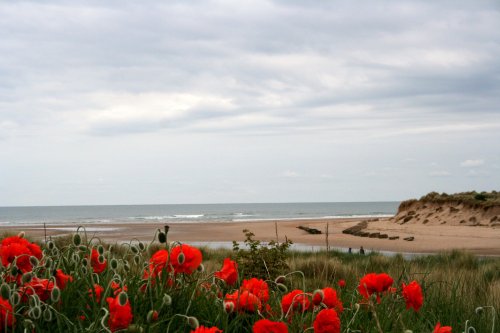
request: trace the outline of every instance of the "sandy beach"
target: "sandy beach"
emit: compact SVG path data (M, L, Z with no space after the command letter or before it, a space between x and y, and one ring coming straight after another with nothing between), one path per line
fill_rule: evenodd
M355 225L364 219L338 219L259 221L237 222L169 223L170 228L168 235L169 241L196 242L218 242L244 241L243 229L248 229L255 234L255 238L264 241L276 240L283 241L287 238L291 240L296 244L307 246L326 246L325 225L329 224L329 247L347 248L351 247L355 252L361 246L368 250L400 252L409 253L433 253L455 249L462 249L478 255L487 255L500 256L500 228L476 226L453 226L410 224L400 225L387 218L368 222L368 228L364 231L385 233L391 236L400 236L395 240L362 237L343 234L342 230ZM93 224L85 226L89 235L97 237L103 241L114 243L136 239L143 241L152 241L156 230L163 229L164 224L150 223L136 224ZM76 231L76 225L72 224L48 225L44 231L43 225L5 226L1 227L3 232L14 232L25 231L28 236L34 239L43 240L45 233L49 237L68 234ZM314 235L298 228L298 226L305 226L321 230L322 234ZM414 237L413 241L402 240L407 237Z

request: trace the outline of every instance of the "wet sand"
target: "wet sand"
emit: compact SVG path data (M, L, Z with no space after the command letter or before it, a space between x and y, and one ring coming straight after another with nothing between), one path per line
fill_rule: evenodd
M473 226L454 226L411 224L402 225L394 223L389 219L381 219L377 221L370 221L364 231L385 233L391 236L400 236L397 240L370 238L343 234L342 230L355 225L364 219L338 219L259 221L238 222L168 223L170 227L168 235L169 241L196 242L227 242L244 240L243 229L248 229L255 234L255 239L266 241L277 240L281 242L288 238L296 244L315 246L326 246L326 225L329 224L328 242L330 247L352 248L356 251L361 246L368 250L414 253L433 253L458 249L463 249L475 254L500 256L500 228ZM105 242L122 242L137 239L144 241L152 241L156 230L163 229L164 224L128 224L107 224L97 224L86 225L88 235L96 237ZM67 224L65 225L48 225L44 231L43 225L2 226L1 232L16 233L20 231L25 231L27 236L33 239L43 240L45 236L50 237L69 234L76 231L77 225ZM321 230L323 234L313 235L296 227L305 226ZM404 241L405 237L415 237L414 241Z

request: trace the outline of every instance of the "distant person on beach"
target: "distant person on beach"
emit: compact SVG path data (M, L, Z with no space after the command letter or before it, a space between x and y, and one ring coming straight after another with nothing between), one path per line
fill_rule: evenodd
M352 249L350 246L348 249L348 253L351 254L352 253Z
M361 246L359 252L362 256L363 255L365 254L365 250L364 250L363 246Z

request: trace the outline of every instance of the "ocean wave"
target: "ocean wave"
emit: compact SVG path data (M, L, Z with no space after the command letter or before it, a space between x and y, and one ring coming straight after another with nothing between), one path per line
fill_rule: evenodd
M135 220L158 220L179 219L194 219L201 218L205 216L204 214L173 214L175 215L155 216L147 216L131 217L128 219Z
M276 221L299 220L310 220L329 219L333 219L366 218L384 218L393 217L395 214L352 214L350 215L341 215L321 216L317 216L313 217L309 216L299 217L287 217L265 218L241 219L233 219L234 222L247 222L270 221Z

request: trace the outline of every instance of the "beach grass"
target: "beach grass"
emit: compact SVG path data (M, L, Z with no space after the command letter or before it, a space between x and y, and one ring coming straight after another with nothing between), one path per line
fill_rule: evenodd
M227 249L200 248L204 269L188 274L173 275L169 271L154 279L144 279L144 269L148 267L151 255L167 245L158 243L143 244L136 241L120 244L95 244L96 239L80 238L81 244L76 245L73 237L68 236L43 245L43 258L36 263L31 274L42 279L51 279L55 270L60 269L73 277L57 300L51 299L19 301L13 308L16 324L6 331L22 332L26 331L47 332L56 330L71 332L100 332L109 330L109 309L106 298L118 296L116 288L124 292L131 305L133 317L129 332L190 332L194 329L191 317L195 317L201 326L216 326L225 332L252 332L252 325L263 316L286 323L290 332L312 331L312 326L319 309L289 316L281 312L281 300L285 294L298 288L310 295L317 289L334 287L344 305L344 310L340 315L342 332L401 332L408 330L415 332L431 332L437 322L453 327L453 332L463 332L468 325L474 327L477 332L492 332L494 319L498 325L500 317L492 309L500 309L500 259L480 257L459 251L407 258L400 255L389 256L376 253L366 255L342 253L335 251L285 251L288 270L261 277L269 284L270 299L267 303L271 310L266 314L242 312L228 312L224 305L224 295L237 290L249 269L242 261L239 266L240 278L235 285L229 286L214 278L213 272L220 271L224 258L237 258L237 252ZM386 273L394 279L393 290L382 293L379 304L374 298L364 299L359 291L360 278L369 273ZM425 300L418 312L406 309L404 300L401 296L401 285L414 280L421 285ZM106 269L98 273L92 271L88 258L92 249L101 252L107 263ZM8 285L11 295L22 290L19 283L9 278L13 269L4 266L1 270L2 282ZM99 301L91 290L97 284L104 287ZM277 274L286 276L280 285L276 284ZM151 320L152 310L158 313L158 319ZM171 302L164 301L167 294ZM338 285L345 280L345 286ZM20 279L25 280L26 272ZM40 313L34 310L38 306ZM119 286L112 287L112 282Z

